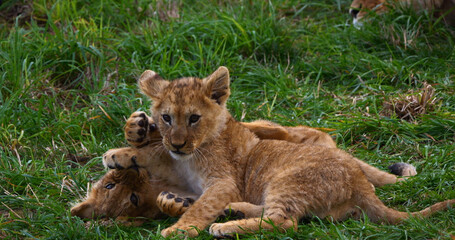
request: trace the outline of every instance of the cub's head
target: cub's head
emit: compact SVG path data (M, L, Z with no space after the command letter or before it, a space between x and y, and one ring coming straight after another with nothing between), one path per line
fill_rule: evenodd
M143 73L139 80L139 86L141 90L153 100L152 112L154 121L158 124L158 128L163 138L163 143L165 147L170 153L173 158L179 160L185 160L190 159L193 155L201 153L200 147L210 143L212 139L216 138L225 127L229 114L226 108L226 102L230 94L229 83L229 70L225 67L221 67L209 76L203 79L192 77L181 78L171 81L164 80L155 72L148 70Z
M386 0L354 0L351 5L350 8L349 12L353 18L353 23L358 26L362 24L361 23L360 20L366 16L369 12L374 11L378 13L384 12L387 10L387 6Z
M144 169L117 170L111 170L98 181L94 185L87 198L84 202L78 204L71 208L71 215L91 219L104 217L115 218L120 216L156 218L161 213L156 205L156 199L158 195L162 190L159 186L153 185L152 179L148 172Z

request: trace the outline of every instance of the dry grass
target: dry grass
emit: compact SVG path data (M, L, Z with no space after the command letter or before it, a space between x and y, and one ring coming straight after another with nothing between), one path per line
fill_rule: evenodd
M412 122L416 121L417 117L421 115L426 114L430 112L434 109L435 104L438 100L435 95L436 95L435 90L431 85L425 82L423 88L416 90L411 90L406 94L401 94L397 97L386 100L383 104L383 108L382 115L390 117L394 114L399 118L407 121Z

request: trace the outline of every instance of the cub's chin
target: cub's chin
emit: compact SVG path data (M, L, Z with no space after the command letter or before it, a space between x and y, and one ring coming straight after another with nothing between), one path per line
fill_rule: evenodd
M186 161L191 159L193 155L194 154L188 154L180 152L178 153L173 151L169 151L170 154L172 158L178 161Z

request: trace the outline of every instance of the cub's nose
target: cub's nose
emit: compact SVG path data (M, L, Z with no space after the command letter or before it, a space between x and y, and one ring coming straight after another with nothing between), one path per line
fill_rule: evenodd
M171 144L177 151L182 148L186 145L186 141L182 144L171 143Z
M351 8L349 11L350 14L354 19L358 17L357 16L360 11L359 9Z

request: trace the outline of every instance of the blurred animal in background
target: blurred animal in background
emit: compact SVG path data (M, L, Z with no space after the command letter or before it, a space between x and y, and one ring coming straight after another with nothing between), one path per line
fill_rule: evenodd
M381 13L387 12L389 9L399 7L410 7L417 11L423 11L425 10L433 13L436 18L442 17L443 21L448 25L455 26L455 0L354 0L351 5L349 11L353 19L353 23L357 26L361 26L364 19L368 14L372 12Z

